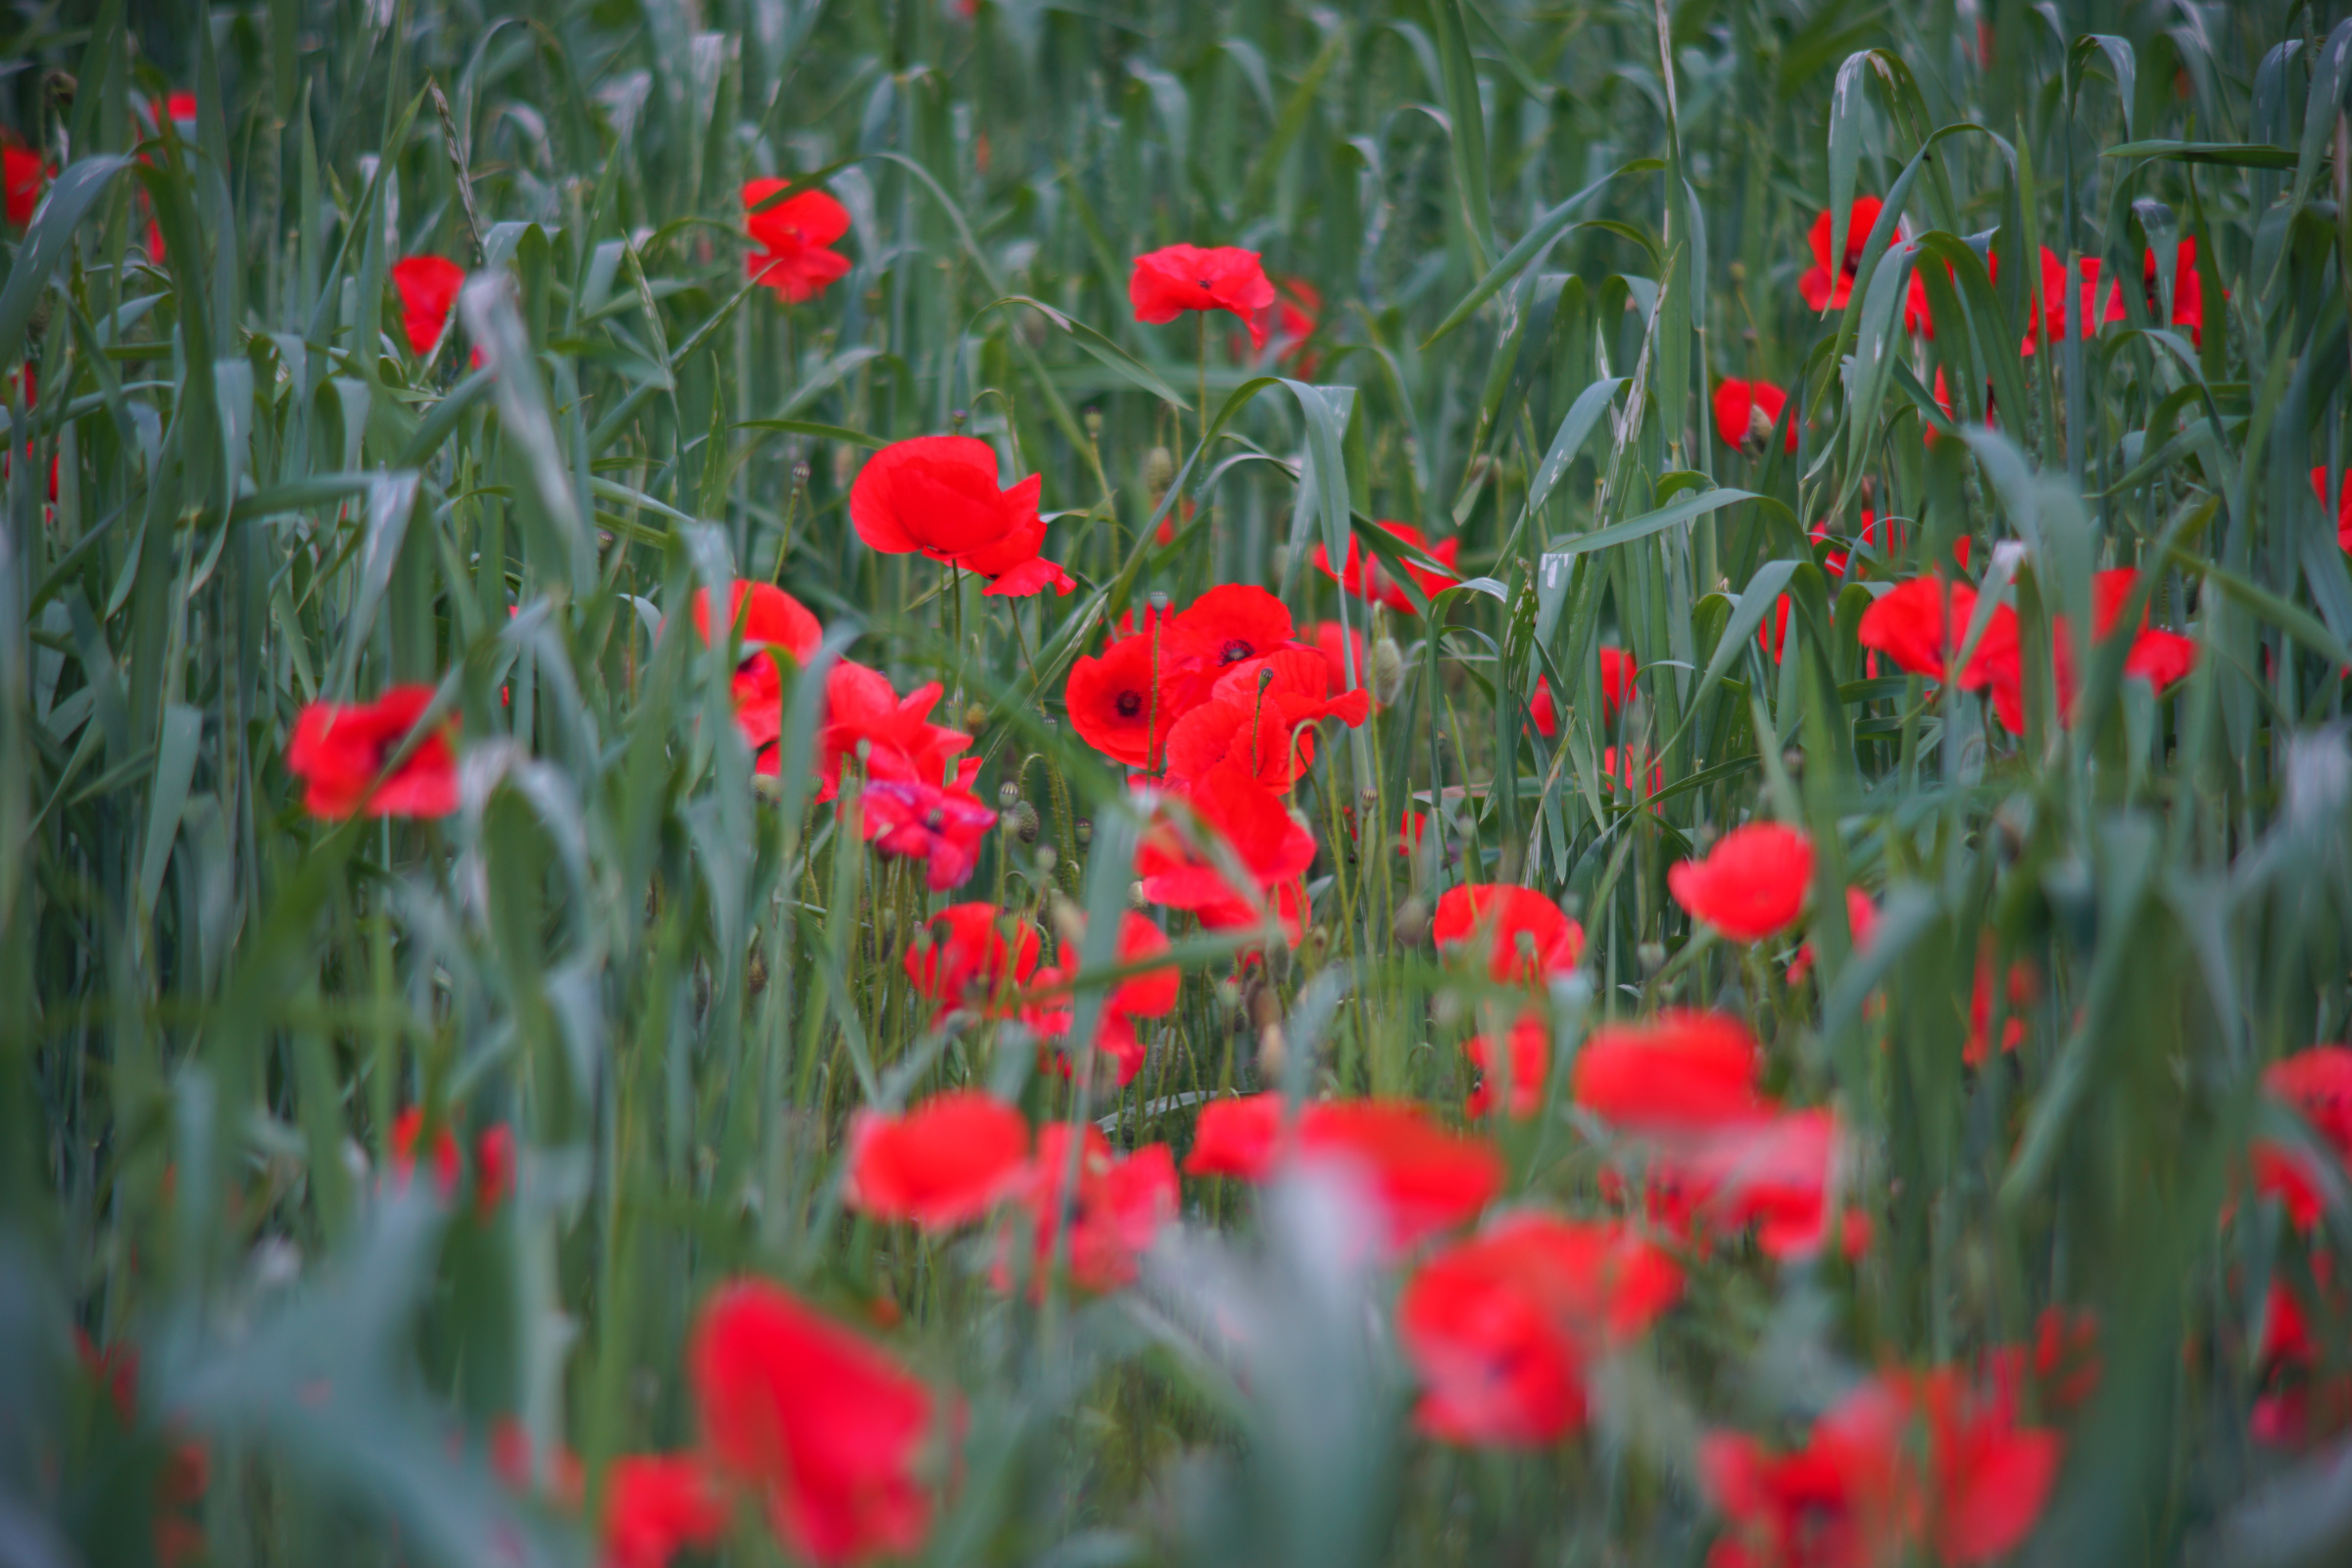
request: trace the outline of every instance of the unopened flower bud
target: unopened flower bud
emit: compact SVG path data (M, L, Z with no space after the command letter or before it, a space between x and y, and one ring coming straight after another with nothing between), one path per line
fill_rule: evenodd
M1146 455L1143 473L1144 484L1155 505L1174 480L1175 465L1171 452L1165 447L1154 445Z
M1653 941L1641 943L1637 950L1637 957L1642 973L1646 976L1653 975L1663 966L1666 956L1663 944Z
M1400 650L1393 638L1382 637L1373 644L1371 659L1370 687L1375 700L1385 707L1392 705L1400 694L1405 676L1404 663Z
M1035 808L1027 802L1016 802L1010 812L1016 823L1016 835L1025 844L1035 844L1040 836L1041 826L1039 815Z
M1040 848L1036 851L1034 858L1037 869L1041 874L1051 874L1057 863L1057 854L1051 844Z
M1086 409L1083 418L1086 435L1090 441L1100 440L1103 421L1100 409Z
M985 728L988 717L988 710L984 705L974 702L967 705L963 716L963 726L966 731L977 732Z
M1075 824L1076 842L1082 847L1090 845L1093 831L1091 821L1081 817Z
M1420 898L1408 898L1398 906L1393 922L1393 936L1399 947L1418 948L1427 941L1431 924L1429 908Z

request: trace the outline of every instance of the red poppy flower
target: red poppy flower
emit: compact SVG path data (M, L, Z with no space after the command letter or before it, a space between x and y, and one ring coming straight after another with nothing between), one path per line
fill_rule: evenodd
M1025 1175L1030 1144L1028 1124L1018 1111L977 1089L942 1093L897 1117L861 1110L852 1120L850 1167L844 1200L851 1208L885 1219L910 1221L927 1231L947 1231L979 1218L1018 1188Z
M1981 1066L1988 1054L1987 1033L1991 1019L1994 976L1993 942L1989 932L1981 941L1972 986L1970 1033L1964 1045L1964 1061L1971 1066ZM2038 999L2039 987L2034 968L2023 960L2011 964L2005 983L2010 1012L2003 1029L2002 1051L2013 1053L2026 1037L2026 1023L2017 1010L2031 1005Z
M1851 941L1854 951L1858 953L1867 947L1879 915L1879 910L1866 892L1856 887L1848 887L1845 897ZM1799 985L1810 971L1814 956L1810 940L1800 946L1788 970L1788 983L1791 988Z
M1342 571L1334 573L1326 546L1317 544L1312 562L1320 572L1338 581L1345 592L1409 614L1419 613L1402 589L1390 579L1377 558L1368 558L1361 541L1350 536ZM1400 542L1408 551L1425 556L1442 569L1433 569L1406 560L1406 570L1427 598L1462 580L1454 569L1460 541L1450 538L1432 545L1418 528L1398 521L1379 520L1375 525Z
M1183 714L1169 734L1167 764L1169 777L1179 783L1197 781L1216 765L1229 762L1277 794L1289 790L1297 774L1311 764L1314 743L1311 727L1294 737L1281 703L1260 701L1248 706L1222 701L1211 701Z
M1297 1134L1300 1157L1342 1168L1357 1180L1381 1219L1387 1246L1393 1252L1403 1253L1430 1237L1473 1220L1499 1192L1504 1174L1502 1156L1489 1142L1442 1128L1418 1102L1364 1099L1316 1102L1303 1109Z
M737 727L757 755L779 739L782 721L782 679L774 655L787 654L797 662L805 662L821 642L822 625L799 601L778 586L736 579L731 590L731 620L739 635L741 656L731 682L731 700ZM708 644L710 638L709 590L697 589L691 601L691 618L697 634Z
M413 353L421 358L429 355L438 343L466 275L462 268L444 258L429 255L406 258L391 267L389 274L402 306L404 333Z
M1276 303L1277 292L1262 270L1257 253L1231 247L1205 248L1180 243L1135 258L1130 281L1130 296L1137 320L1155 324L1171 321L1182 312L1223 310L1240 318L1249 329L1253 353L1264 349L1267 331L1259 314Z
M1068 1224L1067 1260L1070 1279L1084 1290L1105 1292L1124 1288L1137 1278L1139 1258L1179 1212L1180 1196L1173 1156L1165 1145L1152 1143L1126 1156L1115 1155L1102 1132L1091 1123L1083 1124L1074 1190L1065 1188L1071 1163L1070 1123L1054 1122L1041 1129L1023 1199L1031 1211L1037 1257L1041 1264L1051 1256L1060 1225Z
M1397 1325L1402 1348L1425 1390L1414 1416L1420 1429L1446 1441L1482 1446L1532 1446L1557 1442L1583 1425L1587 1407L1584 1364L1639 1336L1681 1296L1682 1272L1669 1256L1618 1225L1579 1223L1532 1212L1512 1216L1437 1255L1415 1272L1398 1300Z
M475 1203L478 1214L486 1216L514 1192L515 1180L515 1150L512 1127L503 1122L493 1124L482 1132L476 1143Z
M1768 938L1796 921L1810 884L1813 857L1810 841L1800 832L1776 823L1752 823L1725 834L1702 860L1684 860L1668 869L1669 892L1692 917L1715 927L1734 941L1752 942Z
M1186 1173L1198 1176L1222 1175L1255 1182L1267 1179L1273 1173L1280 1149L1284 1103L1279 1094L1262 1094L1212 1101L1203 1105L1196 1124L1194 1146L1184 1164Z
M1964 583L1951 583L1932 574L1906 580L1873 602L1861 616L1856 639L1863 648L1886 654L1904 670L1937 682L1944 678L1948 654L1956 653L1964 642L1976 601L1976 589ZM1979 650L1990 641L1989 629Z
M1604 647L1598 653L1602 689L1604 726L1612 725L1634 692L1638 668L1632 654L1618 648ZM1547 740L1556 737L1558 730L1558 709L1546 676L1540 676L1530 705L1531 719L1538 734Z
M1254 888L1235 886L1195 829L1162 814L1145 834L1137 852L1137 871L1146 901L1194 911L1208 923L1224 928L1255 922L1265 906L1264 893L1298 877L1312 864L1317 849L1314 837L1272 791L1228 760L1172 794L1188 806L1201 826L1223 843L1255 884Z
M1761 453L1785 411L1786 392L1766 381L1727 378L1718 383L1712 397L1712 412L1719 440L1751 453ZM1794 420L1789 420L1785 433L1785 450L1794 453L1799 439Z
M11 226L23 228L28 225L38 206L47 178L47 172L40 153L13 142L0 143L0 184L4 184L6 220Z
M1111 642L1100 656L1081 656L1073 664L1065 686L1064 701L1070 723L1081 739L1114 761L1155 772L1165 764L1164 747L1181 710L1172 702L1167 679L1171 674L1155 632L1123 637Z
M2151 247L2143 252L2143 297L2148 319L2154 323L2189 327L2193 345L2201 347L2203 314L2201 277L2195 266L2196 242L2193 236L2179 240L2176 254L2173 308L2168 323L2162 309L2160 281L2155 252ZM2102 321L2125 320L2127 317L2118 283L2110 283Z
M1538 986L1552 975L1570 972L1581 956L1586 936L1580 924L1566 915L1554 902L1530 888L1501 884L1465 884L1448 889L1438 901L1431 930L1441 952L1476 944L1488 956L1488 971L1496 983Z
M1134 1032L1134 1019L1162 1017L1177 1005L1182 972L1172 965L1148 968L1110 988L1102 1011L1095 1048L1112 1059L1120 1088L1130 1084L1143 1064L1146 1051ZM1036 1033L1050 1037L1067 1034L1072 1022L1071 971L1058 966L1038 969L1033 982L1039 999L1023 1006L1022 1017ZM1169 951L1169 942L1156 924L1139 912L1127 911L1122 917L1115 961L1122 968L1143 963ZM1059 1070L1068 1075L1067 1059L1060 1059Z
M918 1453L935 1423L931 1392L879 1348L771 1283L745 1280L722 1288L705 1308L693 1334L688 1357L709 1453L732 1479L763 1496L771 1526L792 1551L822 1566L919 1549L929 1525L930 1501L914 1470Z
M1294 624L1288 606L1261 587L1240 584L1221 584L1209 589L1167 622L1162 646L1174 668L1208 671L1202 692L1229 666L1263 658L1292 644Z
M854 528L868 547L885 554L912 553L994 579L984 594L1024 598L1050 585L1064 595L1076 585L1057 565L1039 557L1047 526L1037 514L1042 476L1033 473L1009 489L999 488L996 451L986 442L965 435L917 437L886 446L866 463L852 486L850 509Z
M2336 511L2338 547L2352 552L2352 469L2347 469L2339 486L2339 499ZM2311 469L2311 481L2314 492L2324 509L2327 505L2326 466Z
M1364 634L1358 628L1343 628L1338 621L1319 621L1309 629L1308 638L1328 663L1329 673L1326 695L1337 695L1355 689L1368 688L1371 682L1371 670ZM1349 681L1347 661L1351 653L1354 678ZM2352 486L2347 486L2347 493L2352 496Z
M945 892L964 885L976 868L980 847L998 820L997 812L966 789L915 781L873 779L866 784L860 797L865 838L886 855L926 861L926 883L931 892Z
M2023 654L2013 612L2003 606L1961 681L1964 689L1989 688L1996 716L2011 733L2024 733ZM2193 640L2165 629L2145 626L2145 610L2126 658L2124 676L2148 681L2159 695L2193 670L2198 649ZM2104 640L2113 634L2137 573L2130 567L2096 572L2093 581L2093 640ZM2077 685L2067 617L2052 616L2052 676L2061 721L2071 723Z
M864 765L868 778L936 784L943 780L952 761L970 744L971 736L929 723L926 716L944 693L938 682L927 683L901 699L886 675L843 659L828 671L826 715L817 732L821 801L834 798L844 764L857 758L860 744L865 745ZM958 769L957 785L967 788L969 780Z
M1832 275L1833 214L1825 211L1818 216L1807 236L1815 265L1799 276L1798 291L1809 309L1817 313L1846 308L1856 277L1855 270L1883 205L1876 196L1856 196L1849 211L1844 252Z
M1365 689L1335 690L1330 683L1328 662L1321 654L1300 644L1292 644L1248 662L1224 666L1210 690L1210 699L1250 708L1265 703L1278 705L1292 728L1335 717L1348 727L1358 727L1372 711L1372 698Z
M1036 928L985 902L951 905L930 917L907 949L902 963L916 993L940 1004L943 1010L962 1007L1001 1016L1009 991L1028 984L1038 965L1042 942Z
M1687 1150L1669 1151L1658 1163L1656 1173L1679 1189L1679 1200L1692 1219L1714 1234L1734 1236L1754 1228L1759 1249L1770 1258L1812 1258L1827 1246L1839 1136L1834 1113L1825 1109L1809 1109L1713 1128ZM1859 1253L1868 1239L1867 1216L1850 1211L1840 1240L1849 1255Z
M420 684L391 688L372 704L313 703L301 710L285 755L288 770L305 783L304 808L316 816L335 821L362 811L370 816L439 817L456 811L460 804L458 767L450 740L458 725L450 718L423 736L394 771L384 777L384 768L433 701L434 688Z
M1496 1107L1497 1071L1507 1059L1509 1082L1507 1108L1510 1118L1520 1121L1536 1114L1543 1106L1550 1054L1550 1033L1540 1014L1527 1013L1515 1021L1498 1049L1491 1035L1474 1036L1464 1046L1465 1055L1482 1076L1465 1099L1465 1115L1481 1120Z
M2301 1051L2268 1066L2263 1075L2264 1090L2275 1100L2296 1111L2335 1155L2340 1169L2352 1160L2352 1048L2328 1044ZM2258 1190L2280 1197L2295 1227L2307 1231L2317 1223L2325 1206L2323 1181L2305 1152L2259 1139L2253 1148Z
M416 1161L416 1146L424 1125L424 1110L417 1106L411 1106L398 1114L390 1130L388 1141L389 1157L395 1174L404 1183L414 1174ZM462 1176L462 1157L452 1130L444 1123L436 1131L432 1152L436 1190L445 1202L454 1198Z
M1649 1025L1612 1024L1595 1029L1575 1060L1570 1089L1576 1104L1628 1133L1657 1136L1683 1135L1733 1124L1752 1123L1770 1114L1772 1106L1757 1088L1763 1062L1761 1048L1742 1022L1729 1014L1670 1008Z
M192 91L174 91L168 94L165 101L165 116L176 124L192 125L198 116L198 99Z
M712 1547L721 1542L730 1518L724 1493L697 1458L684 1455L630 1455L615 1459L607 1475L602 1535L604 1568L666 1568L676 1552L685 1547Z
M779 177L748 180L743 187L748 230L757 249L747 257L747 274L795 304L808 301L851 271L851 261L828 248L847 234L851 220L844 206L823 190L808 189L759 211L751 210L792 183Z
M1302 379L1312 379L1316 361L1307 343L1316 330L1323 304L1319 289L1303 279L1289 277L1272 280L1276 298L1256 313L1252 323L1254 344L1261 346L1269 340L1274 344L1276 363Z

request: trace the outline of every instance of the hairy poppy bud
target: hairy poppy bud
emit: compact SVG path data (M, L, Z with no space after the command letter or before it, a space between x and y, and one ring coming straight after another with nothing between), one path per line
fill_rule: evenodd
M1014 818L1016 836L1025 844L1035 844L1040 836L1041 826L1039 815L1035 808L1026 802L1016 802L1009 814Z
M1051 874L1057 862L1058 857L1056 851L1049 845L1037 849L1034 858L1037 869L1041 874Z
M989 715L987 708L981 704L975 702L967 705L963 717L963 727L968 731L976 732L985 727Z
M1371 686L1375 699L1384 707L1394 704L1400 694L1405 675L1404 664L1400 650L1393 638L1382 637L1374 643L1372 653Z
M1426 904L1418 898L1408 898L1398 907L1393 923L1393 934L1399 947L1418 948L1427 941L1430 929L1430 912Z
M1155 506L1174 479L1175 466L1172 455L1165 446L1153 446L1146 456L1143 473L1145 487L1152 497Z
M1077 843L1082 847L1090 845L1092 836L1092 825L1090 820L1081 817L1075 824L1075 834Z

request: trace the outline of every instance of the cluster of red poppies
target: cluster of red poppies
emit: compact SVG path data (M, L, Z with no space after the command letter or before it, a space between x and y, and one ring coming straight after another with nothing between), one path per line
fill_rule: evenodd
M2255 1141L2252 1167L2258 1192L2279 1199L2292 1228L2310 1250L2310 1275L2328 1314L2339 1322L2352 1307L2337 1285L2332 1258L2320 1226L2328 1186L2352 1179L2352 1047L2322 1044L2292 1054L2265 1068L2262 1086L2271 1099L2301 1116L2320 1148L2288 1147L2267 1139ZM2264 1301L2260 1353L2265 1388L2252 1412L2252 1435L2270 1445L2297 1447L2352 1430L2352 1367L2327 1365L2309 1330L2309 1309L2278 1271Z
M1060 963L1041 966L1042 941L1036 927L986 903L953 905L931 917L906 950L903 966L915 993L934 1003L942 1016L958 1011L982 1019L1016 1018L1042 1041L1061 1040L1073 1023L1074 954L1065 950ZM1093 1048L1110 1059L1119 1087L1133 1081L1146 1054L1135 1027L1138 1020L1162 1017L1175 1007L1181 979L1175 967L1152 962L1170 949L1160 928L1138 912L1123 913L1113 960L1120 968L1138 971L1108 989L1101 1012ZM1083 938L1084 916L1064 912L1072 937Z

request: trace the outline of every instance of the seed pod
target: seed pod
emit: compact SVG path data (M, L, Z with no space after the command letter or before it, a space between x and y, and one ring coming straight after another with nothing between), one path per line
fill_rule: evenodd
M1001 808L1009 810L1019 804L1021 799L1020 787L1017 783L1007 780L1000 785L998 796Z
M1172 455L1166 447L1154 445L1146 455L1143 473L1145 487L1152 497L1154 506L1172 483L1175 472L1175 465Z
M1092 825L1090 819L1080 818L1075 822L1075 836L1077 844L1082 847L1090 846L1092 835Z
M1404 663L1400 650L1393 638L1382 637L1373 644L1370 687L1375 700L1384 707L1394 704L1400 694L1405 676Z

